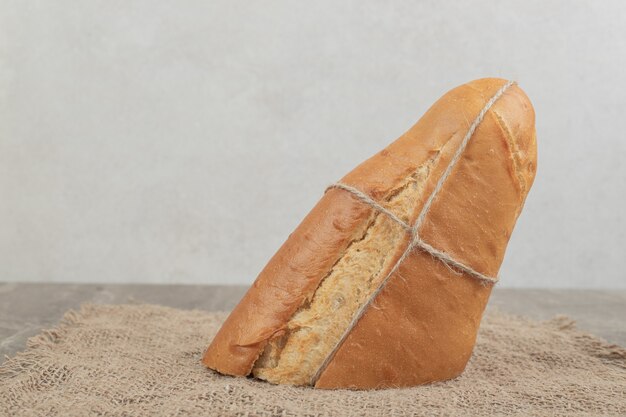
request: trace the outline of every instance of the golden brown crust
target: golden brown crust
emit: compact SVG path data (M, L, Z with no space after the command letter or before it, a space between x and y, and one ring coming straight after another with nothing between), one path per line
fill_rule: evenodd
M392 276L375 301L376 308L369 308L348 335L316 382L318 388L351 387L361 389L395 386L408 386L452 378L462 372L471 354L482 314L492 288L449 267L424 252L414 251L397 272L403 279ZM513 85L493 107L481 124L433 204L420 233L423 239L481 273L493 276L497 274L512 230L534 178L536 155L533 111L527 98L519 87ZM466 111L472 120L484 104L503 84L503 80L479 80L453 90L444 97L448 111ZM426 188L433 188L439 176L433 176ZM478 96L466 93L467 88L482 92ZM467 126L467 122L459 120L461 130ZM417 205L416 217L423 202ZM510 127L503 129L504 122ZM451 141L461 140L454 136Z
M204 355L203 362L206 366L225 374L241 376L248 375L268 340L283 330L285 325L294 313L313 293L326 273L340 256L342 252L366 221L372 209L361 205L348 195L334 190L325 194L322 198L270 260L253 284L222 326Z
M408 231L398 223L383 213L377 213L369 225L357 239L351 243L317 288L311 301L300 307L287 324L286 334L270 340L251 372L255 377L275 383L301 385L310 385L317 371L330 355L352 321L356 313L371 297L386 276L379 272L385 269ZM385 208L389 210L403 222L408 221L408 217L413 211L416 199L421 192L430 167L436 161L432 160L425 166L421 167L388 196L383 199Z
M412 385L454 377L462 371L471 353L482 313L492 288L471 277L463 275L417 249L403 263L374 301L375 308L369 308L349 333L317 380L316 388L367 388ZM514 85L501 97L487 114L431 207L420 234L423 240L483 274L495 276L501 264L507 243L534 177L536 158L533 109L522 90ZM268 340L281 332L296 310L309 298L351 241L367 224L373 210L343 190L331 189L326 193L273 257L219 331L204 355L203 362L208 367L230 375L248 375ZM345 176L341 182L355 187L378 200L435 154L441 153L427 180L424 196L428 196L473 120L487 101L506 81L498 79L482 79L456 88L445 95L404 135ZM417 202L411 224L424 204L424 197ZM399 257L409 241L409 235L395 257Z

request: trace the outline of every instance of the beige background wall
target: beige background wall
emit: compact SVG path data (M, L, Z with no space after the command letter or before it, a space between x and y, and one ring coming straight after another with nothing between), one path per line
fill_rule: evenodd
M626 139L623 128L626 115L626 3L622 1L398 1L251 2L247 1L0 1L0 280L24 281L249 283L320 196L325 186L409 128L436 98L453 86L484 75L517 79L536 106L539 149L538 177L511 242L502 271L502 286L563 287L626 287L626 209Z

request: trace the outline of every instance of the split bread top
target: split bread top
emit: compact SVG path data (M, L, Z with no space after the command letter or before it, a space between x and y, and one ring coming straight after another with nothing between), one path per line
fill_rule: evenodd
M253 376L276 383L321 387L363 389L410 386L457 377L463 370L473 350L480 321L505 253L505 249L536 172L536 145L534 111L526 94L514 83L494 78L476 80L453 89L436 102L411 129L381 151L356 167L328 190L262 270L257 279L222 326L203 356L205 366L227 375Z

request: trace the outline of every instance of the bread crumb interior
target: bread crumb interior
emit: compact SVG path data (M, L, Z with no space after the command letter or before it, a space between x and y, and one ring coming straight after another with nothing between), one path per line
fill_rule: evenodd
M314 375L338 342L361 306L366 303L385 277L382 272L389 264L407 232L403 227L384 214L373 211L369 224L360 235L351 242L343 254L319 285L310 301L299 308L287 324L287 330L283 335L270 340L266 347L254 366L252 372L255 377L274 383L298 385L311 385ZM413 209L423 190L424 184L434 160L430 160L408 177L385 198L382 204L407 223Z

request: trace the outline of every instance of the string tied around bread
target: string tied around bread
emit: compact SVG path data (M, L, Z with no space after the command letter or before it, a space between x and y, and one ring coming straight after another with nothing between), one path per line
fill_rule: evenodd
M452 269L463 272L486 285L498 283L499 278L485 275L457 260L445 252L435 248L423 240L419 235L419 231L434 201L458 160L459 160L471 138L489 110L508 88L516 83L512 81L508 81L489 99L469 127L459 146L456 150L444 172L437 182L413 225L407 224L395 214L377 202L365 193L355 187L339 182L329 185L324 192L334 188L340 189L350 193L359 200L385 215L405 229L411 235L411 240L404 251L378 287L370 297L367 302L362 305L353 318L343 335L312 378L311 385L315 385L321 374L333 357L339 347L364 313L411 252L418 248L428 253Z
M399 267L406 258L414 249L418 248L428 253L448 266L454 269L468 274L475 278L487 283L492 284L498 281L498 277L491 277L483 274L455 259L445 252L438 250L421 239L418 230L420 223L416 222L412 227L401 219L394 213L374 200L366 194L355 188L339 182L327 186L326 190L333 188L341 189L351 193L360 200L378 211L384 214L393 221L397 223L411 235L411 241L401 256L391 269L388 275L391 276Z

